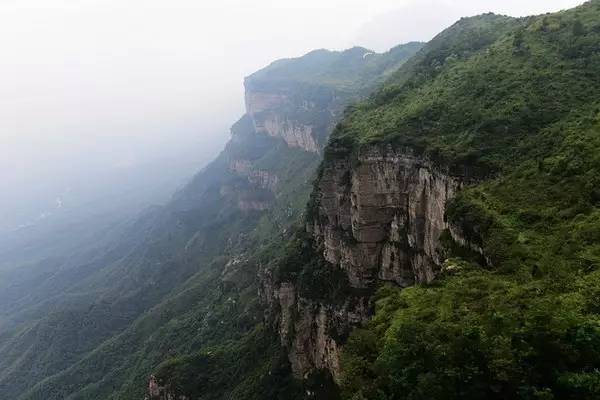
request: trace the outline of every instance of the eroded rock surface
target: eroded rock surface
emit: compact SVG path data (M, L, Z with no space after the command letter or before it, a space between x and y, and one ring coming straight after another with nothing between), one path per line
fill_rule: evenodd
M361 153L353 168L348 159L335 160L327 165L318 186L319 203L317 216L313 222L314 237L325 259L347 271L351 285L357 288L369 288L378 280L393 281L402 287L432 280L443 260L439 251L439 237L448 226L445 217L446 202L460 189L463 180L436 169L431 162L406 151L395 151L390 148L373 147Z
M402 287L432 281L444 262L439 237L449 227L445 218L446 204L465 183L464 177L453 175L436 167L432 162L406 149L394 149L389 146L370 146L355 156L344 149L333 150L338 153L325 160L323 169L315 189L316 202L312 219L307 222L307 229L313 236L316 253L327 261L331 268L341 268L347 276L350 289L355 292L342 303L334 304L303 298L289 281L272 289L270 301L276 303L280 313L279 330L283 344L287 346L290 361L296 377L303 377L317 369L328 369L336 380L340 377L340 347L351 329L367 321L372 311L371 296L379 281L390 281Z
M331 89L321 88L310 88L289 84L282 83L275 87L263 88L256 84L247 82L245 99L247 114L251 117L255 132L281 139L291 148L298 148L308 152L319 153L325 142L328 134L341 112L344 101L335 95Z

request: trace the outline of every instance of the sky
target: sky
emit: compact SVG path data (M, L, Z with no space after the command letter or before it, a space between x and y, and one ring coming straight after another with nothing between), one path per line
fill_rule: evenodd
M343 49L358 44L381 52L394 45L411 40L427 40L459 18L489 11L517 16L553 11L574 6L582 2L575 0L305 0L300 1L240 0L201 1L188 0L0 0L0 194L0 227L19 205L54 202L57 194L80 181L91 181L103 174L119 176L124 171L162 162L165 169L187 161L190 173L214 156L228 139L228 128L243 112L243 77L279 58L299 56L315 48Z

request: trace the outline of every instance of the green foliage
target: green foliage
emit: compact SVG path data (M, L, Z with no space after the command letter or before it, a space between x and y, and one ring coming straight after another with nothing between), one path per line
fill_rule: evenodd
M391 83L370 102L357 108L342 125L339 135L353 137L356 144L385 141L414 147L450 172L476 179L448 204L447 219L462 232L469 243L484 250L485 260L454 242L448 234L441 237L449 256L441 276L434 283L402 290L386 286L378 294L376 315L371 322L351 335L343 352L343 389L346 399L600 399L599 371L600 316L598 307L600 216L597 188L600 170L600 52L600 2L594 0L567 12L506 22L511 27L488 42L437 66L420 60L410 71L399 72L400 84Z
M595 301L594 294L584 291L554 289L554 276L522 285L513 279L477 269L467 269L445 277L433 285L406 289L387 288L381 291L376 315L366 327L353 333L346 346L343 361L344 374L343 387L347 398L386 399L533 399L541 398L592 399L600 397L600 388L597 384L600 356L597 346L600 340L600 315L589 311L588 304ZM572 285L578 288L599 286L600 275L596 273L576 276Z
M343 352L343 396L355 399L600 399L600 139L600 2L595 0L571 11L523 19L489 15L461 20L422 48L418 42L398 47L378 56L358 47L344 52L317 51L299 59L279 61L246 79L246 88L291 94L291 105L279 112L290 119L312 125L322 141L337 110L388 79L369 100L348 109L324 155L326 162L358 151L363 144L384 143L407 147L435 161L441 169L464 176L473 183L449 204L447 217L486 257L455 243L447 233L443 239L449 256L440 279L429 285L402 290L386 285L377 294L377 313L371 322L351 335ZM83 267L60 271L19 317L25 322L15 331L1 332L0 395L25 399L142 399L149 374L154 373L176 393L206 399L296 399L304 395L281 354L276 336L263 326L256 277L260 266L276 266L277 281L295 281L301 296L327 303L343 301L351 295L345 273L324 261L305 232L291 233L301 218L319 156L284 147L274 139L257 134L250 118L242 118L232 129L233 138L226 151L190 182L165 208L151 212L123 233L115 245L91 254ZM279 178L276 194L258 190L228 171L229 157L252 160L257 169L276 171ZM239 213L236 195L221 196L220 188L234 188L233 192L273 201L273 208L263 213ZM320 371L310 376L308 386L318 398L333 398L337 391L330 377ZM51 291L63 291L56 302L43 303ZM312 218L318 198L312 198L306 211ZM332 97L343 99L328 110ZM51 286L62 279L68 284Z
M258 86L270 85L268 89L279 87L283 82L287 83L308 84L310 88L317 85L333 88L342 92L355 94L365 90L382 81L386 76L394 71L422 47L422 43L412 42L394 47L385 53L379 54L364 48L356 47L340 52L322 49L313 51L300 58L279 60L248 77L245 83L247 88L254 89Z
M366 49L357 47L343 51L316 50L298 58L279 60L246 78L244 87L251 93L263 92L284 95L287 100L277 107L277 114L283 124L311 126L312 134L320 145L326 145L332 125L338 118L346 106L366 96L388 76L420 49L423 44L414 42L398 46L382 54L374 53ZM269 110L255 113L253 117L259 121L268 117L274 110Z
M280 282L294 282L301 296L308 299L329 303L343 302L350 293L350 287L346 273L337 266L328 263L316 249L311 235L303 229L298 229L293 237L287 245L285 255L278 263L276 280Z
M597 27L597 3L591 2L574 11L521 20L487 15L463 20L425 46L418 55L404 65L369 101L354 107L335 134L335 138L343 137L359 146L366 143L389 142L422 152L451 170L478 177L486 177L503 169L525 155L523 145L531 136L566 117L576 108L585 107L600 89L600 66L598 47L600 36ZM544 30L539 26L544 18L552 29ZM580 31L579 24L583 26L583 34L575 37L573 30ZM514 54L523 50L527 48L527 56Z
M162 362L161 374L180 390L208 398L292 398L294 382L276 347L270 346L278 340L260 328L264 310L259 305L257 281L259 266L272 266L282 257L293 226L301 220L320 155L289 147L281 140L256 131L251 117L245 116L231 127L232 139L223 152L178 192L166 206L152 210L124 228L123 233L95 252L81 257L83 266L71 269L63 268L40 286L37 281L29 286L42 289L32 295L31 310L24 304L15 305L25 310L14 330L0 333L0 397L31 399L108 399L143 398L149 376ZM383 55L373 54L363 58L365 51L356 48L345 52L316 52L297 59L279 62L252 76L246 82L248 89L265 90L275 94L285 91L291 101L277 110L282 118L311 126L319 142L325 140L332 122L344 106L417 51L421 44L415 43L398 47ZM231 160L250 160L253 169L278 176L274 192L251 185L246 178L230 171ZM325 276L332 287L313 287L305 264L302 291L321 297L339 294L337 276ZM271 206L267 211L239 212L239 200L268 201ZM245 362L245 371L238 368L241 360Z
M277 345L278 339L258 325L254 330L238 341L223 343L205 350L201 353L174 358L162 363L157 369L156 376L160 384L165 386L176 395L185 395L192 398L215 399L227 398L244 399L302 399L302 388L291 376L287 362L281 359L281 354Z

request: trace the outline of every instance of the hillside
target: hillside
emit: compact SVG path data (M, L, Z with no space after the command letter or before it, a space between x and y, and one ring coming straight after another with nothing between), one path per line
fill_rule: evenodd
M600 399L600 69L600 0L592 0L574 9L522 19L489 14L461 19L426 44L408 43L380 55L358 47L341 52L317 50L299 58L277 61L245 79L246 114L231 127L231 138L223 152L162 207L151 209L113 234L115 239L72 254L65 260L42 260L30 278L8 291L0 322L0 398L32 399L344 399L411 400ZM28 292L18 290L29 285L38 289Z
M3 316L4 326L0 332L0 398L39 399L142 399L148 388L148 380L153 371L169 380L169 390L201 391L204 395L219 398L243 391L245 398L269 398L268 393L301 389L291 376L273 332L262 324L263 311L258 299L258 266L272 260L292 232L291 227L300 220L327 137L348 103L364 95L334 82L323 82L315 76L331 73L331 65L353 64L348 72L361 75L361 90L384 78L378 74L388 73L384 65L399 65L420 48L413 43L390 52L362 57L369 51L321 52L318 60L312 60L312 54L286 61L271 72L272 66L246 79L246 114L231 127L231 139L221 154L179 191L166 206L147 210L140 217L109 233L111 237L57 259L42 259L4 293ZM293 72L310 59L313 74L300 77ZM193 373L208 374L210 386ZM370 56L378 59L378 68L373 67ZM269 372L283 376L274 382Z
M518 19L489 14L461 20L428 43L384 83L368 100L351 107L331 135L308 208L306 233L301 233L273 275L271 299L281 314L280 330L296 377L326 369L340 386L344 399L594 399L599 397L600 339L598 253L598 140L600 133L600 2L592 1L569 11Z

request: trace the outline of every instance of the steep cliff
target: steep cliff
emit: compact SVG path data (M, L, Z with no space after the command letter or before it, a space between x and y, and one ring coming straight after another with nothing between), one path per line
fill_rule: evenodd
M448 170L437 167L432 161L405 148L396 150L391 145L369 146L353 156L347 148L330 146L313 193L313 205L307 224L311 245L316 253L312 257L322 257L327 268L339 268L344 274L349 295L340 302L324 303L303 295L293 282L284 282L270 295L276 299L281 313L280 332L283 344L289 346L289 358L296 376L301 377L320 369L328 369L336 380L340 377L340 349L344 339L353 328L367 321L372 312L371 296L382 281L389 281L403 287L432 281L439 271L446 255L440 241L443 232L457 232L457 228L450 230L446 217L446 204L471 178L464 175L451 174Z
M355 165L351 165L351 160L344 158L325 164L316 192L318 208L312 229L317 248L321 249L326 262L340 266L347 274L352 288L368 288L373 286L377 279L392 281L404 287L417 283L431 282L443 260L440 250L439 238L448 225L445 218L445 206L460 188L464 180L464 176L454 176L434 166L432 162L407 150L394 150L390 145L381 148L369 147L356 157Z

